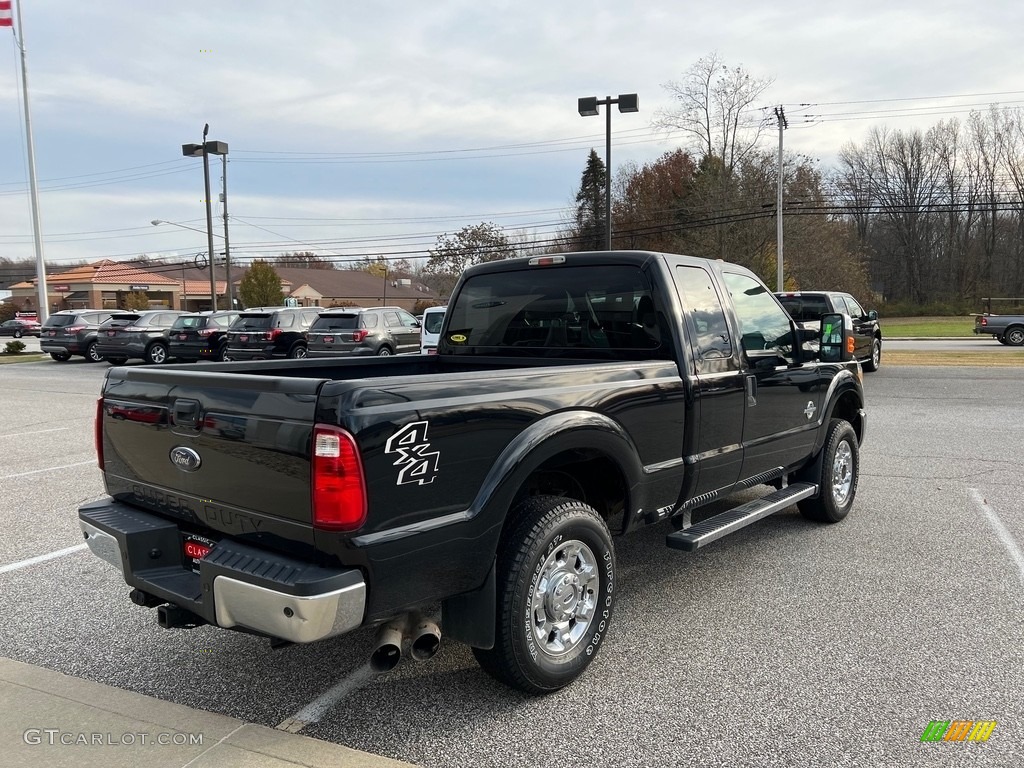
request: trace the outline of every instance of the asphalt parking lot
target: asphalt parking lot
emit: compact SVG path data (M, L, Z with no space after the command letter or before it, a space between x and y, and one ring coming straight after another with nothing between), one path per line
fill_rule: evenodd
M620 584L615 620L599 658L580 681L555 695L534 699L505 689L479 670L467 648L449 643L427 664L404 661L390 674L373 678L364 668L373 636L364 631L312 646L273 651L258 638L206 628L168 632L157 627L154 613L132 605L118 573L80 547L77 506L104 494L93 452L92 420L105 366L75 358L69 363L42 362L0 366L0 517L4 522L0 546L0 655L273 728L304 714L306 735L426 766L592 765L597 766L1019 766L1024 725L1024 504L1021 500L1024 369L888 367L866 377L869 425L855 510L837 526L815 526L790 509L691 555L667 550L663 526L618 541ZM930 720L997 720L987 743L920 742ZM2 568L52 552L62 555L4 572Z

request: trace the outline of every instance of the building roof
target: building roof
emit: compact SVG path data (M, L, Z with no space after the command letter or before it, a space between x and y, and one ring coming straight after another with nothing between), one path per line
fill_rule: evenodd
M437 299L436 294L425 286L413 279L410 286L395 285L398 281L393 278L384 279L362 271L329 269L315 269L299 267L272 266L282 281L293 285L293 292L306 286L327 298L342 298L371 301L383 300L386 292L386 300L399 299Z
M47 275L47 285L67 283L101 283L122 284L177 285L181 282L175 279L172 273L150 271L128 263L105 259L86 265L78 266L66 271ZM32 280L16 284L10 288L30 288L36 285L37 277Z

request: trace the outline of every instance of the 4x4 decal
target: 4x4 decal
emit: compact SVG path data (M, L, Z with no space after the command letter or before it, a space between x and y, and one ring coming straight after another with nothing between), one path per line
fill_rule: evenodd
M438 470L439 451L429 451L431 446L427 437L428 421L418 421L405 426L388 439L385 450L386 454L398 453L398 457L392 464L399 468L396 485L415 483L422 485L432 483Z

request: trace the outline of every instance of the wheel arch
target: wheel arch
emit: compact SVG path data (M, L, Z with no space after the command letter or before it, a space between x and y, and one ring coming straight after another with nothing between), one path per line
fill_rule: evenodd
M643 471L636 447L621 425L605 415L590 411L562 411L531 424L509 444L494 463L470 509L471 515L494 521L492 536L484 550L490 558L490 566L483 583L477 590L444 600L442 604L444 632L453 638L477 648L493 648L496 606L494 561L501 537L515 524L514 508L522 500L529 497L546 472L554 472L574 478L586 497L578 500L595 508L614 535L624 529ZM612 499L602 498L602 492L610 492ZM579 498L573 493L567 498Z

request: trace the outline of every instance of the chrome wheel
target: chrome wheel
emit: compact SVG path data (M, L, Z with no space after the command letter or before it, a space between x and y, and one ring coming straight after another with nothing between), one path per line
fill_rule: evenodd
M549 657L557 657L573 651L587 634L596 609L597 592L600 586L597 560L591 549L578 540L569 540L551 553L540 567L540 575L532 596L531 611L533 633L540 649Z
M86 358L91 362L98 363L103 361L103 358L98 354L95 341L88 346L86 353Z
M852 451L848 442L844 441L837 446L832 464L832 495L836 505L842 507L849 497L853 482L853 462Z

